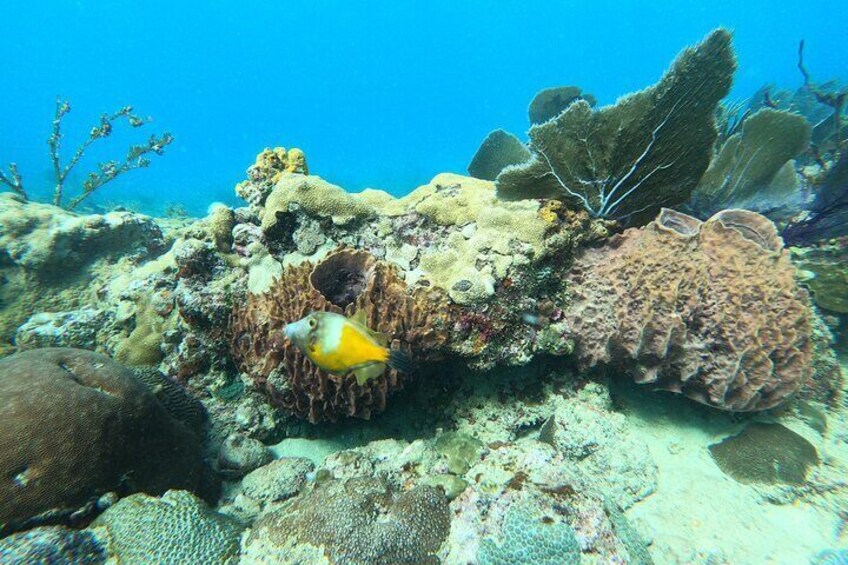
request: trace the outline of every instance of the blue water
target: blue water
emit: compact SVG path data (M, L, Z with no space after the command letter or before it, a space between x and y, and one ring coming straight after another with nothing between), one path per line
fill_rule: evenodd
M465 2L434 0L419 2L220 2L0 0L0 162L17 161L30 193L43 193L51 188L46 141L57 93L71 100L74 110L66 118L66 157L101 113L129 104L156 120L142 130L115 134L70 180L78 182L98 159L121 157L129 139L143 140L150 132L170 130L177 140L148 170L129 173L100 192L100 203L129 202L155 212L168 202L181 201L193 212L202 213L210 201L236 202L232 189L259 150L268 145L299 146L306 151L311 171L353 191L372 186L401 195L442 171L462 172L485 134L498 126L523 135L527 127L526 107L536 90L551 86L576 83L605 103L655 82L680 49L700 39L719 24L733 28L740 65L732 97L746 97L768 81L793 88L802 84L795 59L800 38L807 39L807 66L816 78L846 77L848 1L595 2Z

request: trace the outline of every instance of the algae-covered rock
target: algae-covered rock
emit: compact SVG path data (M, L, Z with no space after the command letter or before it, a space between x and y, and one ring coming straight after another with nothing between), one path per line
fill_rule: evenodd
M172 490L157 498L142 494L135 494L122 499L92 522L94 527L103 527L108 533L112 549L121 565L188 565L209 564L232 565L238 562L240 526L232 520L209 509L202 501L185 491Z
M0 563L7 565L66 565L106 565L110 556L108 550L108 538L103 530L99 528L88 529L79 531L60 526L45 526L11 535L0 540Z
M719 29L709 34L701 43L682 52L658 84L623 98L613 105L594 112L587 101L576 101L554 119L530 129L530 148L534 155L528 163L507 168L497 178L498 195L503 199L559 198L573 207L583 207L596 217L625 220L637 225L650 220L661 207L684 203L708 166L716 134L713 115L717 104L728 93L736 65L729 30Z
M819 464L819 456L814 446L802 436L779 424L751 423L737 435L731 436L709 447L712 458L725 474L742 483L801 485L806 481L808 471Z
M468 173L473 177L485 180L494 181L502 170L508 166L517 165L531 158L531 153L523 143L515 136L503 130L499 129L489 133L480 146L468 166Z

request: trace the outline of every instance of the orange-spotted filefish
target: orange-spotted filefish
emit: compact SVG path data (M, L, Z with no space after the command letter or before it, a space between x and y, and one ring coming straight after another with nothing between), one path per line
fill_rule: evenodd
M411 373L414 368L412 361L404 351L387 347L387 340L384 335L369 329L365 324L364 311L360 311L350 318L332 312L314 312L300 320L286 325L284 329L285 336L307 356L315 365L328 372L339 375L354 373L360 385L382 374L386 365L403 373Z

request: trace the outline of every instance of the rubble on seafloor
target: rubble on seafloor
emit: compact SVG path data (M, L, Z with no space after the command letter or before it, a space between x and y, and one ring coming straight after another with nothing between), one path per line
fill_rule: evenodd
M499 199L495 183L445 172L400 199L375 189L352 194L310 173L302 151L265 149L235 191L247 204L235 209L216 205L203 220L161 220L127 212L84 216L2 193L0 210L0 386L9 388L0 412L11 423L0 432L0 533L0 562L21 563L62 558L82 563L258 563L395 564L805 562L822 550L844 546L848 423L843 372L831 347L841 301L798 271L792 257L827 277L829 254L785 249L773 223L752 211L724 210L705 221L667 209L626 230L563 199ZM315 310L364 316L364 323L418 363L409 374L389 368L366 379L323 371L285 339L283 327ZM748 484L769 458L771 435L749 431L785 429L803 456L790 480ZM711 457L711 448L741 436L758 457ZM790 545L793 527L804 528L803 541ZM823 319L812 298L833 309ZM665 81L690 68L679 62ZM38 421L33 405L51 416ZM68 479L82 465L86 476Z

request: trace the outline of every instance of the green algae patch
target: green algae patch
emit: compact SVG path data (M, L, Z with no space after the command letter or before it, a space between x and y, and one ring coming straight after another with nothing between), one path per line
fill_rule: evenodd
M728 437L718 443L708 446L713 459L723 472L738 482L745 484L795 485L803 485L810 469L821 462L814 446L802 436L779 424L752 423L737 435Z

